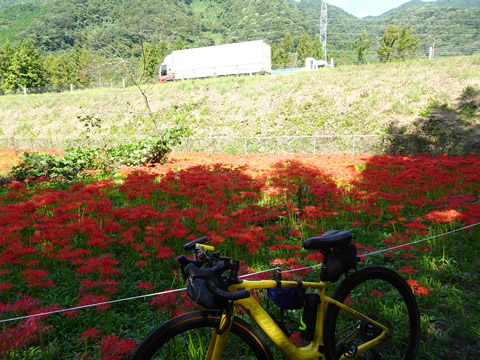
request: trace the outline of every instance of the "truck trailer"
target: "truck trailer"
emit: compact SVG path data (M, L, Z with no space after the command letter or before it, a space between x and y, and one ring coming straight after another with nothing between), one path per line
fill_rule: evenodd
M271 52L270 45L262 40L252 41L212 46L174 51L166 57L160 68L159 75L160 82L198 78L202 78L231 75L262 74L271 74Z

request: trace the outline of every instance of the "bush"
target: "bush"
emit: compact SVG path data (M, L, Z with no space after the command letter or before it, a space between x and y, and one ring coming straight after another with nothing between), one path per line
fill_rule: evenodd
M154 163L162 163L166 161L167 156L175 145L179 143L181 137L188 131L182 126L176 126L163 131L162 136L157 135L151 136L146 139L137 141L130 144L124 144L105 149L100 149L84 147L79 147L67 149L63 156L37 152L24 152L22 163L12 168L12 176L18 180L23 180L28 178L37 179L41 177L51 178L58 177L62 177L68 180L76 178L82 171L91 170L105 170L110 167L115 166L139 166Z
M18 180L23 180L27 178L31 178L36 179L42 177L52 178L55 177L62 177L68 179L72 179L78 176L81 171L90 170L104 169L105 165L104 161L101 159L99 150L85 147L79 147L75 148L67 149L63 157L59 155L54 155L38 152L23 152L23 160L19 165L12 167L12 175Z
M172 148L179 143L181 136L183 136L185 132L185 128L182 126L176 126L163 131L162 136L156 135L151 136L146 139L137 141L130 144L124 144L113 147L106 150L107 157L112 164L130 166L138 166L156 163L163 163L167 160L167 155L171 152Z

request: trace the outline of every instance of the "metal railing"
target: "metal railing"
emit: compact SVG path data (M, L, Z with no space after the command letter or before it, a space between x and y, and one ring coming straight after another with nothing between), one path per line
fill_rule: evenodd
M445 153L452 155L465 155L469 153L480 153L480 132L476 131L469 132L446 132L431 134L424 133L414 134L381 134L377 135L367 134L335 135L289 136L229 137L225 136L211 137L194 137L184 138L173 150L177 152L220 152L234 154L261 153L296 153L329 154L347 153L355 155L360 153L381 154L417 154L428 153L432 155L439 155ZM32 139L9 137L0 138L0 148L17 149L64 149L77 146L86 146L102 148L139 139L110 138L82 139L64 138Z

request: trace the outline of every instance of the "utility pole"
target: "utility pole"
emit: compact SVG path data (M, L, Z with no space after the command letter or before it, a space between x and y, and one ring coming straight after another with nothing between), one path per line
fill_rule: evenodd
M320 18L320 40L322 44L322 48L323 52L324 60L327 61L327 46L326 48L327 42L327 4L325 0L322 0Z

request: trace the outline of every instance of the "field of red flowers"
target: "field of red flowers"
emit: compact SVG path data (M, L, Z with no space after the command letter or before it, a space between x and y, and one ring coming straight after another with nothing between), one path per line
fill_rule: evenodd
M267 269L277 264L288 270L318 263L321 257L300 247L305 239L332 229L346 229L352 232L360 253L364 254L412 242L480 222L480 156L452 157L366 155L360 156L287 154L239 155L178 153L162 166L122 170L120 176L71 184L61 181L12 182L0 188L0 320L158 292L183 287L175 261L186 241L205 235L223 254L243 259L243 272ZM449 358L459 352L478 353L479 316L466 316L472 312L480 313L478 301L480 279L478 270L480 227L467 230L365 258L366 262L385 265L403 273L417 295L422 314L422 344L420 358ZM183 292L1 323L0 352L4 359L61 359L87 358L126 359L141 338L168 317L191 309L194 305Z

